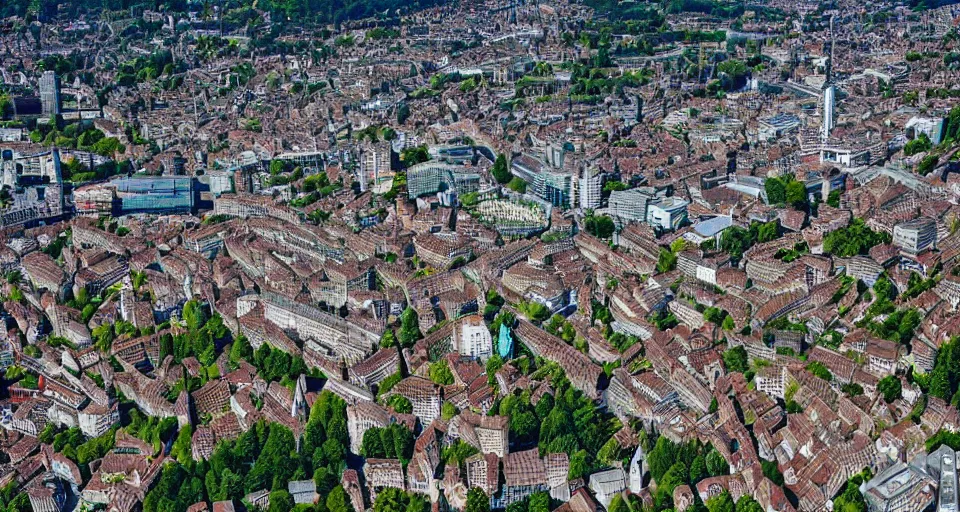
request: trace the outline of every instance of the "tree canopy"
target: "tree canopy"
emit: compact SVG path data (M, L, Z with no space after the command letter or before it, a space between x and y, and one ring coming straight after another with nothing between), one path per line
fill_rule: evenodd
M889 243L892 239L891 234L884 232L875 232L868 227L862 219L856 218L846 227L829 232L824 236L823 251L836 257L847 258L857 255L865 255L870 248L882 243Z
M902 384L899 378L892 375L888 375L881 379L880 380L877 385L877 389L883 397L886 403L891 403L902 395Z

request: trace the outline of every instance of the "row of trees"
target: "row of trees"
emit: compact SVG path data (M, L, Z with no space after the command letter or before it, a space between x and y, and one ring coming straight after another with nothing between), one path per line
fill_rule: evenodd
M373 507L373 512L428 512L430 509L430 504L426 497L417 493L410 493L393 487L385 489L378 493L374 502ZM475 497L472 502L468 502L468 506L467 510L470 512L484 512L477 508L477 500Z
M116 137L106 137L102 131L96 128L83 126L79 123L73 123L65 125L55 117L53 122L43 125L38 125L36 129L30 132L29 136L32 142L39 143L49 146L55 145L62 148L74 148L93 152L103 156L111 157L118 153L122 153L126 149Z
M399 459L405 466L412 457L414 444L413 432L405 426L398 424L393 424L387 427L381 428L377 427L371 428L364 432L361 449L362 455L368 458L378 458Z
M958 390L960 386L960 341L955 337L942 345L938 353L934 368L929 377L928 391L931 395L956 404L960 401L960 394Z
M701 480L708 477L729 474L729 465L721 454L711 447L696 441L678 444L662 436L657 439L652 449L648 451L647 460L652 478L658 485L654 496L655 510L665 510L673 507L673 490L680 485L689 485L693 488ZM700 499L695 493L695 499Z
M62 454L77 464L85 478L90 475L89 464L95 460L101 458L113 448L115 439L116 427L110 430L101 436L90 439L85 438L79 428L74 427L58 433L51 423L40 433L39 440L44 443L51 444L56 452Z
M235 439L220 441L209 460L195 462L191 453L191 427L181 430L172 446L170 454L180 463L165 465L157 485L144 498L144 512L170 512L182 510L199 501L242 500L247 493L264 489L270 491L271 511L287 511L295 509L286 487L289 481L313 478L319 494L325 498L319 505L305 509L335 512L353 512L349 499L339 483L342 472L346 466L348 435L345 402L329 392L324 390L320 395L311 410L299 451L293 431L280 424L261 421Z
M570 479L587 475L592 468L596 467L602 451L619 425L617 421L598 412L593 403L578 390L572 387L560 369L553 369L551 382L555 390L555 396L545 395L535 404L531 404L530 391L503 396L494 413L509 416L511 444L518 447L535 445L539 447L541 454L554 453L570 453ZM611 455L611 459L619 459L618 455ZM608 452L617 447L609 447Z

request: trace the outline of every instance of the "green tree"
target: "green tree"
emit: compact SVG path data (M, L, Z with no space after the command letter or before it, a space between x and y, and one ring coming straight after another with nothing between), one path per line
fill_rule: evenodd
M685 484L689 476L689 472L685 464L681 460L674 463L657 483L657 495L655 501L662 506L672 501L673 492L677 486Z
M860 476L856 475L848 482L846 487L842 493L833 501L833 512L866 512L868 509L863 496L859 490L859 485L862 480Z
M386 457L386 452L379 428L370 428L364 432L361 447L361 454L367 458L382 458Z
M833 380L833 375L829 370L824 364L817 361L814 361L807 364L806 369L816 376L820 378L829 382Z
M404 149L400 157L405 167L409 167L421 163L428 161L430 158L426 145L422 145L420 146Z
M447 360L440 360L431 364L429 370L429 376L430 380L439 385L450 385L454 383L454 377L446 361Z
M767 195L767 199L770 204L783 204L787 202L787 195L786 184L781 180L777 178L768 178L764 183L765 191Z
M752 497L748 495L743 495L736 503L735 512L764 512L764 508Z
M490 504L489 499L485 493L480 488L472 487L468 492L466 501L465 512L490 512Z
M842 191L838 189L831 191L828 196L827 201L828 205L834 208L840 208L840 200L842 195Z
M254 353L252 347L246 337L240 334L234 341L231 347L229 357L231 365L237 367L241 361L252 361Z
M295 504L293 497L286 489L281 489L270 492L269 497L269 512L289 512L294 508Z
M584 220L584 226L586 231L596 237L602 239L608 239L612 237L615 230L615 225L612 218L608 216L597 216L589 215Z
M902 396L902 384L899 378L893 375L889 375L884 377L878 382L877 389L882 395L886 403L891 403Z
M729 474L729 464L722 455L716 450L711 450L706 457L706 461L708 472L710 476L720 476Z
M771 461L761 460L761 465L763 474L778 486L782 486L784 482L783 476L780 472L776 461Z
M671 271L675 269L677 264L678 258L673 252L661 248L660 251L656 268L657 272L663 273Z
M0 95L0 119L6 119L10 117L12 113L13 109L13 103L10 96L4 93Z
M622 494L615 494L611 501L610 505L607 509L608 512L630 512L630 508L624 500Z
M491 169L491 173L497 183L504 184L508 183L511 179L512 175L509 170L505 155L500 153L496 158L496 159Z
M743 346L737 346L723 352L722 357L727 370L727 371L745 373L749 368L749 362L748 355Z
M410 115L410 110L409 105L405 102L403 102L398 105L397 110L397 125L403 125Z
M332 489L326 499L326 507L329 512L354 512L352 504L346 492L341 485L338 485Z
M926 133L920 133L917 137L912 140L908 141L904 148L904 154L907 156L912 156L924 152L929 151L933 145Z
M867 254L868 250L878 244L890 242L892 238L890 234L883 232L877 233L869 228L862 219L856 218L845 228L838 229L825 234L823 248L825 252L836 257L847 258L860 254Z
M939 365L940 357L938 356L937 364L931 374L930 383L930 394L945 400L950 400L953 394L949 372L946 366Z
M731 59L722 62L716 66L716 72L721 75L721 84L727 90L733 90L743 86L748 70L746 64L739 60Z
M647 459L650 469L651 476L655 482L659 482L670 468L675 462L676 451L674 444L665 437L661 435L657 440L656 444L649 454Z
M192 451L191 447L192 437L192 427L188 424L181 429L170 451L170 455L176 459L181 464L187 465L192 460Z
M581 449L571 455L570 460L568 476L568 480L574 480L586 476L588 469L587 461L588 455L586 451Z
M384 331L381 337L380 344L380 348L387 348L394 347L397 341L393 329L388 329Z
M709 475L707 469L705 456L701 455L697 455L690 464L689 478L690 484L695 484Z
M117 138L113 137L103 138L92 145L91 150L92 151L102 156L112 157L118 153L122 153L125 151L125 147L121 144Z
M427 512L429 505L425 499L420 495L407 493L397 488L386 488L377 494L373 507L374 512ZM330 512L334 512L331 508Z
M113 326L106 324L101 324L93 329L91 333L95 341L94 342L95 347L102 352L109 353L111 347L115 336L114 335Z
M183 308L183 319L189 330L194 332L199 331L206 321L206 315L201 304L196 300L191 300L186 302Z
M789 182L786 187L786 202L798 209L804 208L807 204L807 193L805 183L793 180Z
M924 176L935 170L935 169L939 163L939 156L933 153L927 155L921 160L916 169L917 173Z
M736 512L735 504L728 491L724 490L721 494L712 497L707 500L705 504L708 511L711 512Z
M732 331L736 329L735 321L734 321L732 316L728 315L724 319L721 325L721 328L726 331Z
M517 305L517 310L528 319L534 322L539 322L546 319L550 316L550 310L542 304L533 300L522 302Z
M423 335L420 330L417 312L413 309L409 307L401 314L401 325L399 333L399 338L402 346L406 348L412 347Z
M441 407L441 419L444 421L449 421L456 416L459 412L454 404L450 402L444 402Z
M402 395L392 395L386 404L398 413L405 414L409 414L413 412L412 402L406 397Z
M538 492L533 494L529 497L528 512L550 512L550 497L548 493L544 492Z

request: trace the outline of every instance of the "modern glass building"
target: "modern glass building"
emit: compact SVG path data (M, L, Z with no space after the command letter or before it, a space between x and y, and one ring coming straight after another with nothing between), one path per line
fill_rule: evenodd
M169 176L159 177L131 177L114 181L120 205L120 214L154 213L159 214L188 213L192 212L195 206L196 186L193 178Z
M411 167L407 172L407 185L409 198L413 199L422 196L453 189L457 194L462 194L479 191L480 176L460 166L431 162L427 162Z

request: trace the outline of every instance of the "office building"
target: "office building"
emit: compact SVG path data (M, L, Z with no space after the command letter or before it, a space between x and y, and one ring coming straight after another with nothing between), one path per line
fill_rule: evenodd
M635 188L631 189L618 191L612 191L609 198L608 207L610 214L625 221L634 222L646 222L647 216L648 203L653 199L653 190L646 188Z
M830 22L830 54L826 64L825 74L826 78L823 88L823 116L821 128L821 139L825 144L830 138L830 134L835 125L835 101L836 91L833 83L832 68L834 61L833 51L834 47L834 38L833 25L834 19L831 15Z
M667 197L656 202L652 202L648 205L647 218L647 222L654 227L667 231L676 230L687 218L687 207L689 204L687 201L673 197Z
M761 140L775 140L789 133L797 131L801 125L801 120L796 115L783 113L771 117L759 120L758 137Z
M361 190L365 191L369 188L379 194L386 193L391 188L395 172L392 165L392 154L390 142L382 142L367 148L362 149L359 164L359 179Z
M898 224L894 227L893 234L893 241L895 245L905 252L911 254L917 254L935 247L937 240L937 228L936 223L933 219L927 218L920 218Z
M492 337L482 318L478 316L471 316L463 319L458 332L455 329L455 345L459 353L464 356L485 360L493 355L493 342Z
M599 168L585 168L579 181L579 206L583 209L594 209L599 208L601 204L603 180Z
M927 136L933 145L938 145L942 140L946 126L945 119L941 117L927 118L929 117L913 117L905 124L904 132L908 139L914 139L918 137L922 134Z
M579 181L574 175L557 170L553 170L543 162L535 158L525 155L521 155L511 160L511 173L528 183L527 192L549 202L552 206L569 207L573 204L575 182ZM562 152L554 151L548 154L553 161L562 161Z
M569 174L545 171L535 175L532 184L532 190L533 194L545 200L554 206L563 207L568 207L572 204L573 195L574 177Z
M927 456L927 472L935 479L939 479L938 501L937 512L957 512L958 508L957 489L957 475L956 452L946 445L942 446Z
M935 496L935 482L925 473L902 462L897 461L879 473L865 484L863 494L869 510L879 512L903 512L923 510L934 502Z

